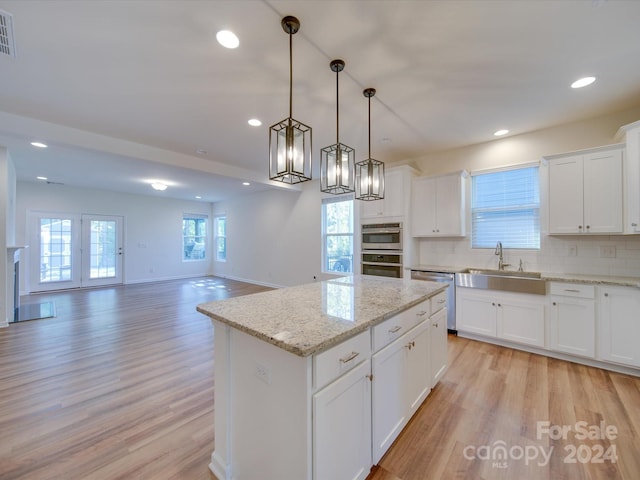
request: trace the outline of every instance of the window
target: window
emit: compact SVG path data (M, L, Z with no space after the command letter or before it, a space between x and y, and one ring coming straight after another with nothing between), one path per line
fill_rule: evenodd
M539 170L538 165L473 175L472 180L472 248L495 248L498 241L502 242L504 248L540 249L540 229L539 212L540 208L539 191Z
M204 260L206 257L207 231L207 221L208 219L206 215L190 214L183 214L183 260L187 261L192 260Z
M323 271L328 272L353 272L353 266L354 222L353 215L354 201L352 197L338 197L322 199L323 264Z
M214 237L216 257L216 261L226 261L226 216L219 216L214 218Z

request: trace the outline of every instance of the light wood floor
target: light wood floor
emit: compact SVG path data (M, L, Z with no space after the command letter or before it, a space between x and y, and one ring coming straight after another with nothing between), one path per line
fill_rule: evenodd
M22 303L55 300L58 317L15 324L0 330L0 479L93 479L97 480L126 479L213 479L207 468L213 448L213 333L209 319L194 310L198 303L265 290L261 287L211 277L209 278L27 296ZM449 349L451 368L368 480L468 479L640 479L640 379L450 336ZM597 425L601 420L618 428L618 438L606 441L576 441L570 433L566 441L537 440L536 422L546 420L558 425L574 425L578 420ZM464 458L465 447L495 447L501 440L508 447L554 447L548 466L526 465L524 459L507 459L507 466L488 460ZM565 446L575 445L585 456L598 444L617 449L618 463L564 464Z

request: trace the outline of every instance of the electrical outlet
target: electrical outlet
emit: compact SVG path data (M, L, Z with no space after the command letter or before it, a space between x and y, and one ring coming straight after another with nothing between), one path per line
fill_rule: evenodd
M577 256L577 246L575 245L570 245L568 248L568 256L573 257Z
M256 362L255 375L255 376L263 381L270 386L271 382L271 370L270 368L266 366Z
M616 250L615 246L601 246L600 249L600 257L603 258L615 258L616 254Z

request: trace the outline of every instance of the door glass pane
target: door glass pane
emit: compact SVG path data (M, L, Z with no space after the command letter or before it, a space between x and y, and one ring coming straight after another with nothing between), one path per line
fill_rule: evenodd
M71 254L72 248L71 223L71 219L49 218L40 218L40 282L47 282L67 281L71 280Z
M91 220L90 225L90 268L89 279L107 278L116 277L116 257L118 253L116 250L116 221Z

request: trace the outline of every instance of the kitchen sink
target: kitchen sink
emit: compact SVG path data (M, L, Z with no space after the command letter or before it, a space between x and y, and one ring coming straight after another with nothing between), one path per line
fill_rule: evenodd
M477 269L468 269L464 271L456 274L456 286L470 288L507 291L542 295L546 295L546 280L542 279L540 272L509 271L505 270Z

